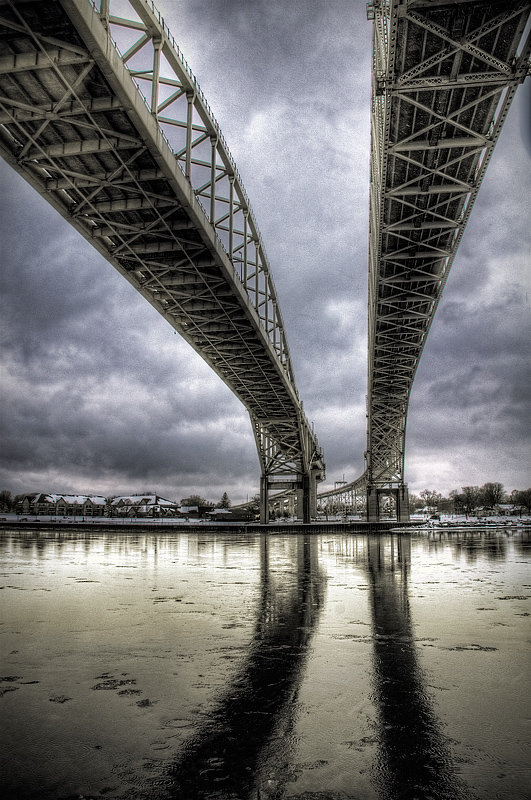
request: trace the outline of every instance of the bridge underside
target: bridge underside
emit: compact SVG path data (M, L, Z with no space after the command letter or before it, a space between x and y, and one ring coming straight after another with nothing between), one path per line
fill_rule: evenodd
M0 0L0 154L148 300L200 355L245 405L250 415L261 467L261 521L268 520L270 499L287 488L297 494L297 512L307 523L316 511L316 483L325 477L322 453L299 400L274 284L256 222L237 170L203 94L162 19L147 0L120 0L119 6L131 8L131 19L114 16L111 0ZM376 520L392 506L400 519L407 519L408 506L404 472L406 418L412 384L429 329L482 180L517 87L529 72L530 36L522 42L531 7L531 0L374 0L366 5L373 24L373 53L369 267L369 340L366 473L349 485L357 499L364 492L367 518ZM122 55L113 41L124 30L130 37Z
M369 336L366 470L358 479L317 495L322 512L361 514L373 523L391 516L404 522L409 516L408 490L404 480L406 419L412 385L426 339L467 222L515 92L530 70L531 37L528 32L531 0L510 3L500 0L377 0L367 3L367 18L373 20L373 64L371 114L371 158L369 264Z
M369 17L374 18L371 157L369 276L369 329L367 469L367 519L379 519L379 499L392 492L399 519L408 515L407 490L404 481L405 434L410 391L429 329L481 183L516 89L528 73L530 44L521 42L531 6L531 2L418 0L369 3Z
M0 0L0 154L140 292L145 298L200 355L237 396L249 411L266 489L272 477L291 476L303 487L305 521L311 513L310 487L313 477L325 474L322 454L299 401L275 288L253 213L230 153L200 89L161 18L146 0L130 0L131 20L114 17L108 0L103 0L99 11L87 0ZM111 37L125 29L138 39L121 56ZM150 86L149 100L140 92L139 77ZM179 133L171 145L162 128Z

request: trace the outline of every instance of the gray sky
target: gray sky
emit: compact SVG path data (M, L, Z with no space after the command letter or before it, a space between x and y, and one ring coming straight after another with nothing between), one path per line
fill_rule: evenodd
M366 21L365 2L346 0L159 0L157 5L196 76L225 135L251 201L273 270L300 394L326 455L328 488L338 479L352 480L363 472L367 354L367 264L371 23ZM0 257L2 269L2 328L3 350L0 489L111 494L151 490L177 501L194 491L216 502L226 490L234 504L259 491L259 464L246 411L218 378L139 294L4 162L0 161ZM431 487L444 493L464 485L501 481L507 490L531 486L530 386L531 325L529 168L531 147L530 78L516 96L444 292L415 381L408 420L406 478L413 493Z

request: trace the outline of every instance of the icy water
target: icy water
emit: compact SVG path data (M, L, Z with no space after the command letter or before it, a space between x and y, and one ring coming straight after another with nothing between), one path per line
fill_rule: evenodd
M69 531L0 534L1 586L0 752L2 797L20 800L74 798L217 800L298 798L302 800L466 800L528 800L531 796L531 569L531 537L528 529L396 535L277 535L221 533L86 534Z

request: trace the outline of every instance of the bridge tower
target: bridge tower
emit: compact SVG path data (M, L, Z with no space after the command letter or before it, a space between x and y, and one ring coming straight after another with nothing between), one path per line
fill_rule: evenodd
M409 519L408 491L404 479L406 418L412 384L428 332L481 183L517 87L529 72L530 36L525 32L531 6L530 0L487 0L374 0L367 4L367 17L373 21L373 46L369 260L369 349L368 372L366 478L368 520L377 521L381 518L383 498L388 497L395 503L397 520Z

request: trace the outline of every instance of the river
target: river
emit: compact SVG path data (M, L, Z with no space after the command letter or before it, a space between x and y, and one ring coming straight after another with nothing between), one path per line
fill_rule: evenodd
M399 800L528 800L531 796L531 534L529 528L384 534L277 534L216 532L84 533L60 528L44 532L0 531L1 592L0 748L2 797L9 800L120 798L127 800Z

